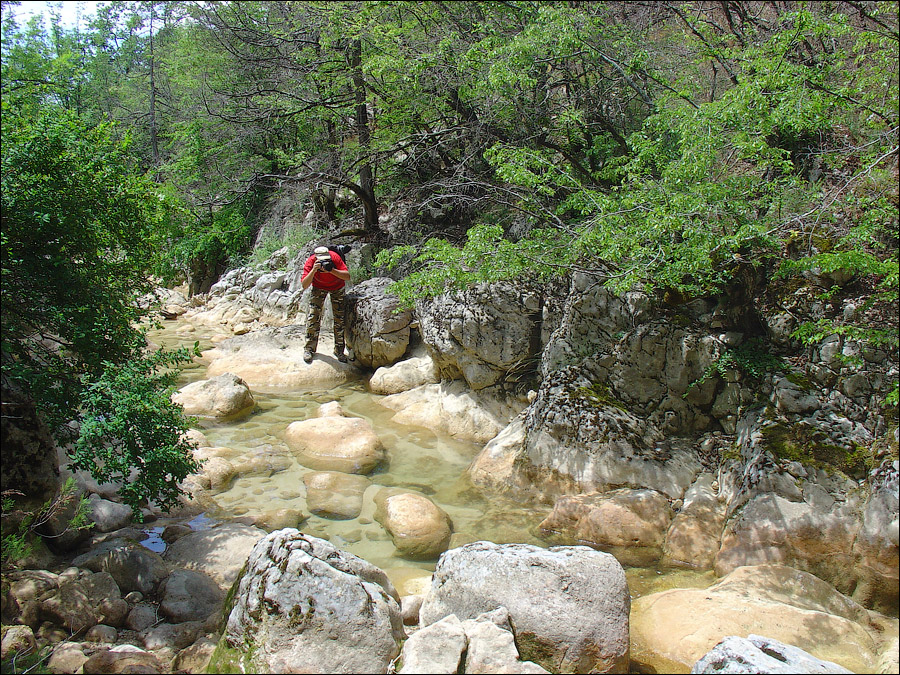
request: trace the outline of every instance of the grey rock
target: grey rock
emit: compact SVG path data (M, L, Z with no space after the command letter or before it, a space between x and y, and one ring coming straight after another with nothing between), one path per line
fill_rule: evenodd
M402 667L398 672L403 675L422 674L457 674L467 645L466 634L459 619L454 613L414 633L404 644L401 656Z
M751 634L746 638L735 636L726 637L692 667L690 673L716 673L749 674L765 673L780 674L820 673L849 673L853 672L835 663L818 659L800 648L785 644L776 640Z
M173 624L189 621L202 621L221 608L225 594L215 581L202 572L191 570L179 569L172 572L160 588L160 613Z
M628 659L628 629L630 600L623 570L613 556L583 546L542 548L523 544L500 545L481 541L446 551L438 561L431 588L420 613L423 627L454 613L464 621L505 606L515 629L522 659L532 660L552 672L574 672L607 671L626 668ZM570 617L581 617L574 623Z
M289 672L308 668L312 662L320 672L345 673L383 672L399 653L399 642L404 636L396 592L382 571L356 556L339 550L329 543L289 528L274 532L259 541L252 551L236 592L236 603L229 616L223 639L232 649L243 650L247 644L255 647L244 656L248 668L260 672Z
M373 369L393 364L403 356L409 344L412 314L410 310L396 311L399 306L399 299L388 291L393 280L383 277L377 277L361 282L346 294L346 309L347 342L361 365Z
M89 500L90 518L94 521L96 529L100 532L109 532L123 528L131 522L133 514L130 507L119 503L104 499L93 493Z
M134 540L122 538L115 538L96 546L87 553L75 558L72 564L94 571L105 571L110 573L123 593L137 591L147 595L155 592L159 584L170 572L171 568L160 555L142 546Z

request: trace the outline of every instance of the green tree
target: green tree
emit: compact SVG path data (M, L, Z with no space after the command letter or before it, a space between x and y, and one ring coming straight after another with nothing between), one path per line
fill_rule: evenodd
M4 102L2 121L2 276L3 301L2 374L4 391L12 386L28 394L60 442L76 439L75 463L100 478L123 481L122 498L137 512L146 498L167 506L176 502L181 479L198 468L181 433L188 426L182 411L167 398L173 375L163 369L189 358L186 352L145 355L145 338L135 326L143 316L136 299L151 288L147 273L155 254L147 245L158 218L160 199L152 183L134 173L126 147L112 139L109 127L86 128L72 112L50 106L25 114Z

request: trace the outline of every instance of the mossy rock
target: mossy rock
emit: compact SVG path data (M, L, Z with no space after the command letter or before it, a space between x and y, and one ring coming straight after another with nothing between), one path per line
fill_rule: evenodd
M608 406L615 407L623 411L627 412L625 405L613 396L606 385L602 383L597 382L588 387L581 387L575 391L580 396L582 400L597 408Z
M224 634L220 639L211 657L205 672L216 674L228 674L252 672L251 659L252 654L248 651L244 651L233 648L229 646Z
M850 476L863 475L874 466L874 456L870 448L854 444L851 449L834 444L826 434L810 425L801 423L791 425L779 422L762 427L761 432L767 448L777 457L806 464L827 470L838 470Z

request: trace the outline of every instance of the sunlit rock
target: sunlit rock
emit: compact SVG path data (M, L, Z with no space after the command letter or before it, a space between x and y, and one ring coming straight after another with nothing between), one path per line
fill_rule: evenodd
M556 502L553 511L540 525L541 535L556 543L583 544L614 554L621 563L636 566L648 566L658 562L672 516L668 500L661 494L653 490L634 490L625 488L604 493L595 493L560 497Z
M356 556L337 549L326 541L305 535L294 529L285 529L270 533L253 548L235 594L235 605L229 616L219 649L211 665L219 672L235 672L230 668L239 668L241 672L297 672L311 670L324 673L367 673L384 672L399 653L399 643L405 637L395 590L382 571Z
M739 568L707 589L674 589L641 597L633 602L631 618L632 659L644 667L661 672L686 672L725 636L760 634L800 648L820 659L835 662L855 672L872 672L876 661L877 645L864 608L835 590L832 586L810 574L781 565L765 565Z
M445 552L438 561L432 585L420 612L423 628L453 613L464 621L504 606L508 611L510 624L515 627L515 636L521 659L532 661L552 672L627 672L629 657L629 616L630 600L624 571L613 556L584 546L543 548L521 544L497 544L481 541Z
M250 412L255 404L254 400L247 383L234 373L225 372L209 379L188 384L172 395L173 402L183 405L185 415L218 418L227 418Z
M335 471L316 471L304 475L303 479L307 494L307 505L311 513L327 518L344 519L356 518L362 510L363 495L370 482L363 476Z
M367 474L373 471L385 458L385 450L371 423L364 419L335 416L333 417L315 418L291 423L285 431L285 442L301 463L314 470L331 471L340 471L346 473Z
M433 559L447 549L452 532L452 522L446 512L423 495L386 488L378 492L375 497L376 509L375 518L390 535L399 555L413 559Z

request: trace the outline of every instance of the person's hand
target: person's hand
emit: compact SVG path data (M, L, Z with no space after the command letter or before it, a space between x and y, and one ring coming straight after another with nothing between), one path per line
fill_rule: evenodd
M317 261L316 261L313 266L311 271L314 273L317 273L321 271L321 264Z

